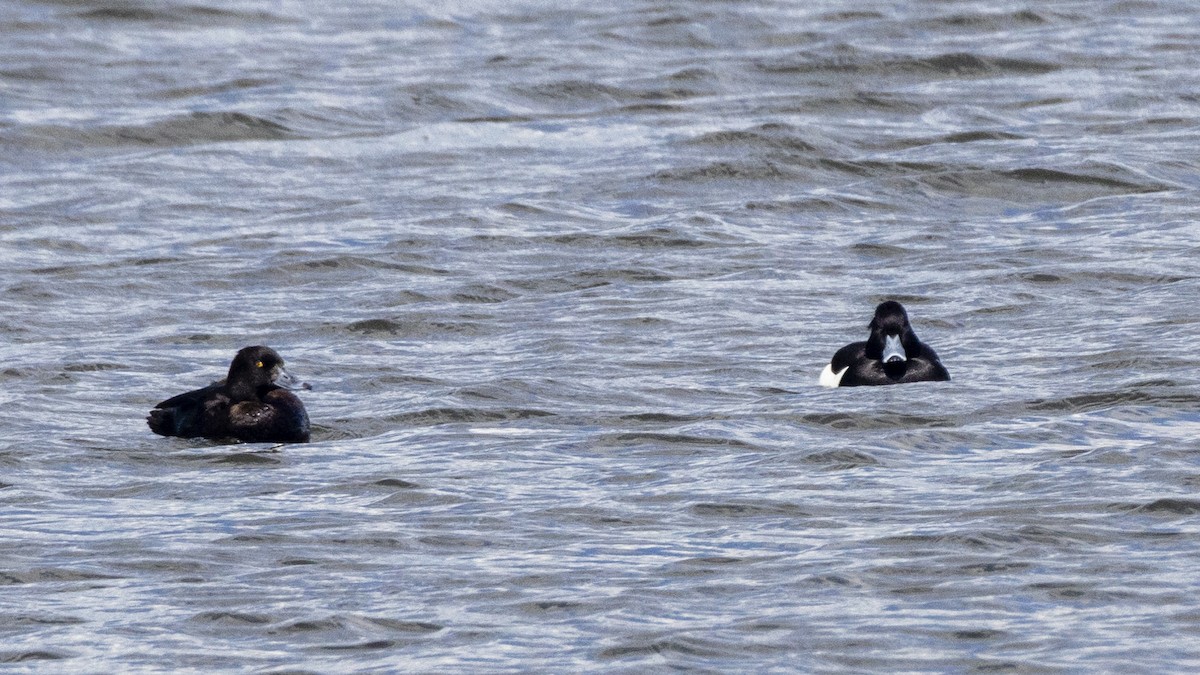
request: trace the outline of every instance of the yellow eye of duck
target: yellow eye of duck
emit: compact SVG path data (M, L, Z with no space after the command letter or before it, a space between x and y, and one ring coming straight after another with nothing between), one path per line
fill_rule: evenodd
M264 366L264 363L261 361L257 361L256 363L256 367L261 368L265 367Z

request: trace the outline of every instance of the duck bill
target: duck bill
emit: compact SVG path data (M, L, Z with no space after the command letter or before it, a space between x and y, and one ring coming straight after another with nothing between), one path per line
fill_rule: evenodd
M901 363L907 360L907 355L902 343L899 335L890 335L885 338L885 343L881 359L884 364Z
M301 381L295 377L281 365L275 368L272 379L273 384L282 388L290 390L310 390L313 388L307 383Z

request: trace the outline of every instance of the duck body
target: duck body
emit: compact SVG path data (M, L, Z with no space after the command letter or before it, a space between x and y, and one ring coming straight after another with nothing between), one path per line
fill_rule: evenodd
M189 438L201 437L215 439L233 438L245 442L308 442L310 438L310 424L303 402L289 389L310 389L308 385L300 382L284 369L282 358L270 347L254 346L241 349L233 360L227 377L206 387L177 395L156 405L146 418L151 431L159 435Z
M941 363L934 349L918 339L909 322L907 313L899 302L887 301L879 305L869 326L870 334L868 340L849 344L839 349L821 374L819 381L823 386L869 386L931 381L945 381L950 379L948 371Z

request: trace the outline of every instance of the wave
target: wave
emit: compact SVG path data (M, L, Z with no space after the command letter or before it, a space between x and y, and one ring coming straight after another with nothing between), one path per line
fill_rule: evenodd
M225 142L286 140L302 137L286 125L268 118L240 112L197 112L174 116L141 125L108 125L93 127L83 127L59 125L29 125L10 128L0 135L0 145L41 151L125 148L129 147L166 148Z

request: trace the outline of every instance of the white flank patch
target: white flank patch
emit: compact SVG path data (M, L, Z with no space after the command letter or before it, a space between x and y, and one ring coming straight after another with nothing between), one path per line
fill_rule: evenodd
M827 365L820 375L819 382L820 386L833 387L838 387L843 376L849 368L849 365L835 373L832 369L832 363Z

